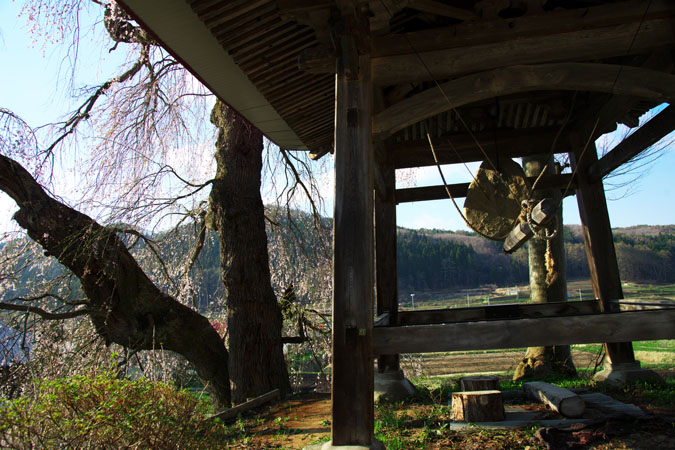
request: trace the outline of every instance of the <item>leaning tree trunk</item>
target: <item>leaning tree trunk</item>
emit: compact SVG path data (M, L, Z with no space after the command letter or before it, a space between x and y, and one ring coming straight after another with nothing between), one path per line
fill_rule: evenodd
M217 173L214 180L210 197L211 223L220 236L221 273L226 293L230 358L230 374L233 392L233 401L237 403L277 388L286 393L291 390L283 354L281 338L282 314L271 285L263 204L260 194L263 144L262 134L234 111L219 101L212 111L211 120L219 129L216 152Z
M561 194L559 190L546 190L535 193L535 199L552 198L561 205L556 216L558 234L550 243L550 256L548 263L553 265L547 271L547 241L533 237L528 242L528 251L530 282L531 302L536 303L556 302L567 301L567 290L565 270L565 253L563 231ZM524 358L518 366L514 375L514 380L525 378L546 378L555 375L574 376L576 372L572 359L570 345L565 345L546 347L529 347ZM553 159L546 156L523 158L523 164L527 177L538 177L545 165L549 162L547 173L552 174L556 173Z
M206 382L217 409L230 405L230 391L228 369L228 354L223 341L207 319L170 296L161 292L142 270L113 229L103 227L89 217L51 198L20 164L0 154L0 188L14 199L20 208L13 218L27 231L29 236L77 276L89 301L87 309L96 331L106 340L136 350L166 349L181 354L192 364L201 378Z

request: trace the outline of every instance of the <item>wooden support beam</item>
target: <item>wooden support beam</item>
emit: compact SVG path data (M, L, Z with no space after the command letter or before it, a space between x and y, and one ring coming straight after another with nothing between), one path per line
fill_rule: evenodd
M618 144L608 153L597 162L588 167L588 178L590 183L594 183L599 181L614 170L654 144L660 140L675 129L675 108L671 105L666 108L641 127Z
M410 54L412 51L423 52L511 41L518 39L560 35L569 32L582 31L591 34L595 29L627 24L637 24L644 20L651 20L671 17L675 11L675 6L671 0L654 0L648 3L643 0L630 0L586 8L570 9L563 9L509 19L484 20L462 23L457 25L414 32L377 36L372 39L372 57L379 57Z
M545 127L530 129L500 129L496 131L492 130L474 134L475 138L467 134L451 135L431 138L440 164L458 164L485 160L482 149L491 157L501 156L513 158L541 154L542 149L549 149L560 127ZM427 139L419 140L399 142L388 147L393 155L394 164L396 169L436 165ZM556 150L562 153L569 152L568 142L559 139Z
M374 328L373 344L375 353L415 353L520 348L532 346L545 346L605 342L623 342L631 340L675 339L675 309L663 309L646 311L613 313L577 316L518 319L431 325Z
M373 266L373 151L370 135L372 108L372 89L369 56L358 53L359 42L357 38L358 20L354 17L342 17L348 26L339 31L340 55L336 79L335 126L335 172L333 318L332 365L332 446L359 445L370 446L373 440L374 418L373 389L373 363L372 342L374 273Z
M589 136L594 128L596 137L613 131L617 128L617 122L627 122L626 125L633 127L639 124L629 123L631 119L627 119L628 113L636 107L639 111L644 101L637 97L600 94L592 94L587 98L583 109L574 114L569 124L570 129L575 129L581 136ZM653 52L646 58L638 56L632 58L635 66L658 71L672 73L675 66L671 52L667 47Z
M410 51L405 55L388 56L373 58L373 82L380 85L394 85L403 83L445 79L515 65L551 63L559 63L565 61L586 61L624 56L629 48L632 54L637 54L673 44L675 40L672 30L671 18L601 28L590 31L584 30L548 36L529 37L486 44L426 52Z
M432 186L409 188L396 189L396 204L411 202L447 199L448 195L444 185ZM537 185L537 190L544 189L564 189L568 188L573 193L576 187L572 174L543 176ZM454 199L465 197L470 183L458 183L447 186ZM531 185L535 181L536 177L527 178Z
M399 311L397 322L390 322L391 325L397 324L401 326L408 325L418 325L481 321L490 320L498 320L524 318L533 318L551 316L563 316L593 314L600 312L600 308L597 301L556 302L537 304L515 304L493 305L481 307L458 308L434 310Z
M588 168L598 161L596 148L594 143L586 144L578 135L572 134L571 139L575 150L569 154L573 170L577 172L577 199L589 268L594 294L604 312L609 313L613 308L610 300L623 299L623 294L617 259L604 189L602 182L591 183L587 178ZM606 354L611 363L620 363L635 364L635 359L630 338L625 341L605 341ZM589 148L584 147L589 144Z
M376 298L376 310L378 315L388 314L389 323L396 323L398 311L397 252L396 210L395 195L395 171L391 157L391 153L386 151L384 144L380 144L376 150L375 165L375 246ZM400 371L398 353L391 355L377 355L379 373Z
M407 0L407 7L420 11L455 19L464 20L469 20L478 18L474 12L468 10L447 5L441 1L429 0Z
M513 66L469 75L449 81L408 98L375 115L373 119L373 139L384 139L396 132L410 125L443 112L468 104L487 99L520 92L544 90L571 90L603 92L619 95L628 95L658 101L666 101L675 98L675 75L646 69L619 65L584 63L561 63L557 64L527 65Z
M448 199L448 194L446 190L446 186L440 185L436 186L431 186L396 189L396 202L397 204L421 201L428 201L433 200ZM466 197L470 183L458 183L456 184L448 185L447 188L450 192L453 198L461 198Z

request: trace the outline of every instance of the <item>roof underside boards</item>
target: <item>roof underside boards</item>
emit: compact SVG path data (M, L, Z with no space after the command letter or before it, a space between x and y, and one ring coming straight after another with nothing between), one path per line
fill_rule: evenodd
M227 51L209 31L190 7L184 0L125 0L123 2L136 18L141 21L145 28L152 31L159 41L217 96L239 112L273 142L282 148L295 149L302 149L306 148L297 135L241 69Z
M522 2L496 1L447 0L427 1L361 1L370 8L370 24L373 35L374 68L403 67L384 73L384 79L399 80L382 86L385 106L408 100L458 76L506 67L514 63L579 62L621 64L672 73L672 53L675 41L672 29L674 5L666 0L644 2L635 0L607 1L554 0ZM330 15L333 2L324 0L122 0L134 16L219 97L233 107L275 143L286 149L307 149L320 155L332 150L334 122L334 59L331 63ZM408 152L405 162L395 162L397 167L417 166L425 145L427 131L433 137L456 137L461 140L477 133L487 137L497 149L503 133L533 132L545 140L552 140L574 106L574 116L603 115L599 129L610 132L618 121L634 126L637 117L660 102L596 93L550 90L506 95L464 105L412 122L393 134L389 142L402 154ZM418 79L408 80L405 74L420 70L420 54L445 76L435 77L422 73ZM314 70L299 66L299 60L323 48L328 58L319 61Z

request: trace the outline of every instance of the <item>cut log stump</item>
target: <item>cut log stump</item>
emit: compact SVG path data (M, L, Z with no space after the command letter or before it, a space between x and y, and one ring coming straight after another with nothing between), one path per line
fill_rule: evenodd
M523 383L523 389L528 396L535 400L543 402L557 412L566 417L580 417L583 413L585 409L585 402L577 395L567 389L544 382Z
M505 419L502 395L500 391L496 390L484 390L480 391L456 392L452 394L452 417L454 421L475 422L489 422L502 421Z
M496 390L500 390L499 385L498 377L494 376L471 376L460 378L459 383L459 387L461 391L473 391Z

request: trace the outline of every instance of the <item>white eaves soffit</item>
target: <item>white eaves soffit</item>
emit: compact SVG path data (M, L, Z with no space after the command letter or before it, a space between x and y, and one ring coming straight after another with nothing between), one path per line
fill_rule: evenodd
M286 149L307 149L288 125L255 87L191 9L185 0L120 0L138 21L157 37L166 49L178 59L218 97L237 111L262 132L267 138L280 147Z

